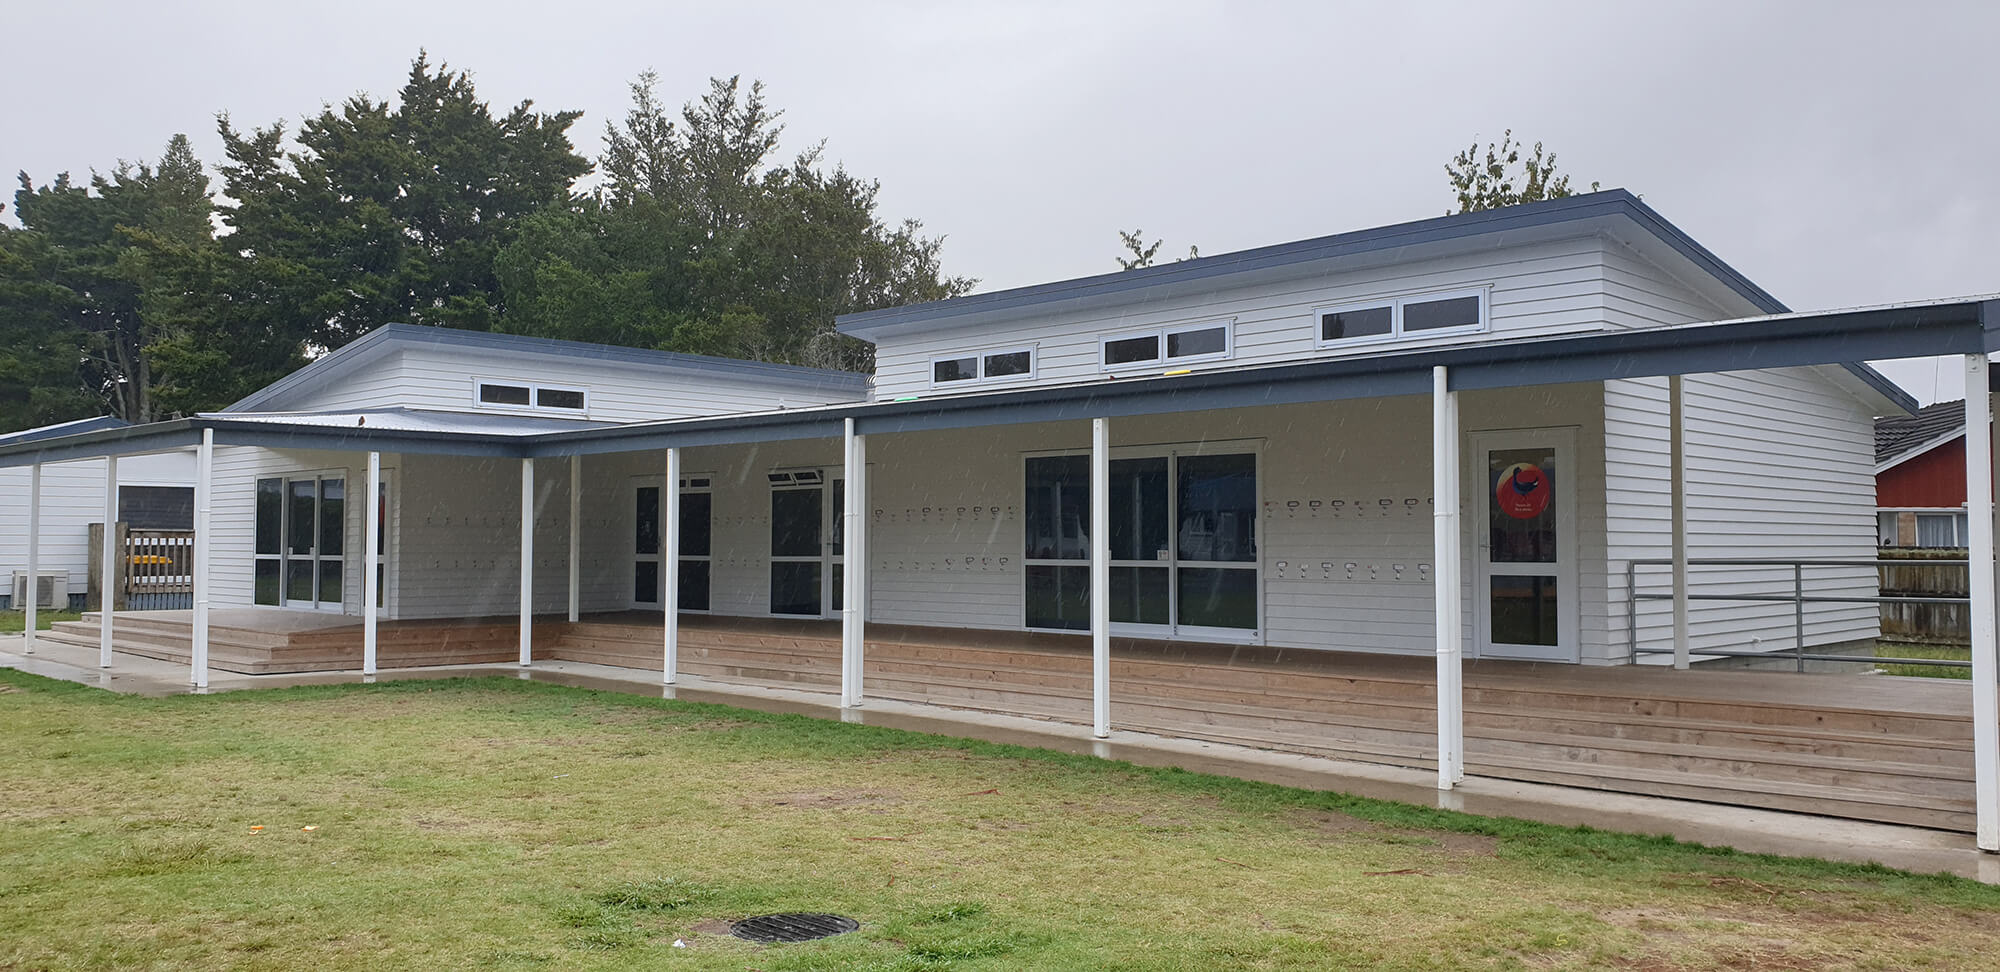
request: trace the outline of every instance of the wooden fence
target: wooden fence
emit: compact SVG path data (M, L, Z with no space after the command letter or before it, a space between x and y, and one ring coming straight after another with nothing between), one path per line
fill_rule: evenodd
M1912 549L1882 548L1880 559L1909 562L1880 566L1880 593L1885 596L1968 597L1969 591L1969 570L1966 564L1966 549ZM1955 645L1970 645L1969 605L1962 603L1884 603L1881 609L1881 641L1892 642ZM1954 561L1950 563L1929 563L1925 561Z
M116 565L114 608L121 610L166 610L191 608L193 601L193 557L194 535L192 531L130 529L119 523L113 546L120 552ZM101 605L100 579L101 524L91 524L86 609L95 610Z

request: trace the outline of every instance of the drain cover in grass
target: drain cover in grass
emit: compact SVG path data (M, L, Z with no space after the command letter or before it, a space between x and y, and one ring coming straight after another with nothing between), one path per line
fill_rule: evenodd
M783 913L749 917L733 923L731 927L731 934L739 938L760 943L793 943L825 938L858 930L860 926L856 920L844 916L818 913Z

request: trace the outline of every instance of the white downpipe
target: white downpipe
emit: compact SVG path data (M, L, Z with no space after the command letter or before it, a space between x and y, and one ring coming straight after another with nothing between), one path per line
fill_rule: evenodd
M1673 668L1686 671L1690 666L1689 581L1684 422L1684 388L1682 375L1668 376L1669 472L1671 555ZM1637 598L1628 598L1628 609L1637 610Z
M520 561L519 594L519 666L528 667L532 664L532 628L534 549L535 459L525 457L521 462Z
M1458 516L1459 500L1458 422L1456 393L1449 389L1447 368L1441 366L1433 368L1433 416L1434 606L1436 637L1438 748L1438 789L1451 790L1463 777L1463 738L1461 541Z
M381 592L378 577L381 554L379 533L380 529L381 455L377 450L367 453L366 489L363 495L364 513L364 565L363 588L364 646L362 671L366 675L376 674L378 666L378 618Z
M842 665L841 690L842 706L849 708L861 705L864 699L865 605L865 526L863 514L866 508L865 436L856 433L854 419L848 418L844 424L842 538Z
M1966 375L1965 447L1969 542L1969 586L1971 619L1974 768L1977 847L1988 852L2000 852L2000 688L1996 638L1995 543L1992 462L1992 420L1987 357L1983 354L1965 355Z
M1093 731L1097 739L1109 736L1110 643L1109 592L1110 580L1110 468L1108 420L1099 418L1092 420L1091 483L1089 495L1091 503L1090 618L1092 637Z
M675 684L677 680L679 575L678 562L682 539L680 519L681 502L680 487L682 457L679 448L668 448L666 452L665 478L661 493L661 542L659 562L662 580L663 664L663 684Z
M36 463L30 467L30 484L28 509L26 568L27 580L24 589L24 605L23 652L32 655L36 646L38 621L40 522L42 464Z
M118 516L118 456L108 456L106 462L105 497L105 512L100 548L100 629L99 662L101 668L111 668L113 651L117 545L115 528Z
M191 674L193 684L201 690L209 686L209 674L211 574L211 536L214 438L213 429L204 429L201 443L197 451L196 508L195 513L195 541L193 553L194 586Z
M573 624L580 620L580 527L581 505L581 455L572 455L569 460L569 524L567 564L568 568L568 609L567 620Z

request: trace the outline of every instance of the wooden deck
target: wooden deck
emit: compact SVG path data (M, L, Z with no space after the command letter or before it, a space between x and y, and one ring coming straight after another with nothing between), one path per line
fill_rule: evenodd
M1560 665L1474 660L1465 667L1467 771L1477 775L1969 831L1973 828L1970 694L1967 682L1878 676ZM1435 745L1434 661L1428 658L1114 639L1111 692L1114 727L1404 766L1430 766ZM1087 637L870 625L864 687L868 696L1085 723L1090 721L1090 657ZM680 670L715 681L833 690L838 685L839 623L683 616ZM261 623L275 612L220 612L212 622L211 661L217 668L254 673L358 668L361 627L350 618L316 617ZM514 661L518 652L513 619L383 623L378 658L383 667ZM656 615L635 613L537 623L535 657L659 670L662 632ZM120 616L118 648L154 657L186 660L186 611ZM96 645L96 623L65 622L44 638Z

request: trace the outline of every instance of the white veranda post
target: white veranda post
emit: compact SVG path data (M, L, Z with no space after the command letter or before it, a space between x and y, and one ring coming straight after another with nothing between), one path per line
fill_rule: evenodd
M100 628L99 663L101 668L110 668L112 664L114 616L116 597L116 527L118 516L118 456L109 456L106 461L106 471L103 528L101 533L99 590Z
M534 553L533 544L535 489L535 460L525 457L521 462L520 558L518 635L519 641L519 666L526 667L532 664L532 610Z
M380 503L381 481L381 457L379 452L372 451L367 454L366 484L362 499L364 510L363 627L363 673L371 675L377 673L378 653L378 618L381 593L378 574L381 555L380 543L381 517Z
M1668 377L1669 467L1670 529L1671 535L1671 596L1673 667L1679 671L1690 668L1689 613L1690 609L1684 418L1684 383L1682 375ZM1637 599L1631 600L1630 610L1636 610Z
M211 537L214 437L213 429L204 429L201 443L197 451L193 564L193 615L191 677L196 688L206 688L209 683L209 622L211 591Z
M568 576L568 608L567 621L575 624L580 617L580 545L581 489L581 455L574 455L569 458L569 494L567 562Z
M842 631L842 706L847 707L860 706L864 697L866 538L866 438L856 432L854 419L845 420L843 463L844 478L841 541L842 570L841 607Z
M1089 495L1091 504L1090 553L1090 622L1092 637L1093 731L1098 739L1109 736L1110 646L1110 469L1108 420L1100 418L1092 421L1091 479Z
M24 615L23 651L30 654L35 651L38 624L40 520L42 465L38 463L31 465L28 509L26 565L26 582L22 586L24 603L21 607Z
M1965 445L1969 559L1976 830L1977 847L1990 852L2000 852L2000 685L1995 682L2000 673L1996 651L1996 589L1992 456L1992 416L1988 361L1984 354L1966 355Z
M663 683L671 685L677 682L678 622L680 592L679 557L682 544L680 487L682 458L679 448L669 448L666 452L665 478L661 492L661 543L659 564L662 580L661 600L663 627Z
M1438 751L1438 788L1451 790L1464 776L1463 740L1461 535L1459 521L1459 442L1457 393L1449 389L1447 368L1440 366L1433 370L1433 423L1434 593Z

